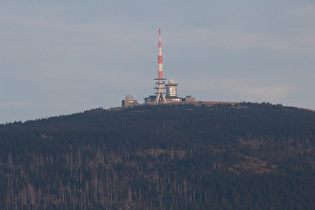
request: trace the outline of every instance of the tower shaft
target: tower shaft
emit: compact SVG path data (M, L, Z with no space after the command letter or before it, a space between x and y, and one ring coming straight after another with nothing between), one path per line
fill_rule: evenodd
M158 53L159 51L158 56L158 78L163 78L163 72L162 57L162 50L161 35L161 29L159 29L159 36L158 49Z
M158 50L158 78L154 80L157 80L155 89L157 90L156 95L157 93L156 99L156 103L166 103L165 90L165 84L164 80L166 80L167 79L163 78L163 73L162 56L162 51L161 34L161 29L159 29L159 33Z

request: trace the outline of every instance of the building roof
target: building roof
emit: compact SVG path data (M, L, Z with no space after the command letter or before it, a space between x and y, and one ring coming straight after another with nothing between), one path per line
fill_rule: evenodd
M133 100L134 99L131 95L127 95L125 99L128 100Z

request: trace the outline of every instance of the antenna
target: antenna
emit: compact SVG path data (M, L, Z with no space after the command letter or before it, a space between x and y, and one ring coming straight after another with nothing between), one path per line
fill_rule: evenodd
M159 27L159 33L158 50L158 78L154 80L157 80L155 89L157 89L156 103L166 103L165 92L165 84L164 80L166 80L166 78L163 78L163 73L162 56L162 51L161 34L161 30Z

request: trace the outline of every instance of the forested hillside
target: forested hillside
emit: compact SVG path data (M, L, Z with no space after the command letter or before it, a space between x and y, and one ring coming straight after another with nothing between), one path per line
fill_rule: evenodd
M25 122L18 122L0 125L0 209L220 209L315 209L315 154L314 150L315 138L315 112L277 105L265 104L242 103L233 105L216 105L211 107L186 105L141 106L117 111L97 109L75 114Z

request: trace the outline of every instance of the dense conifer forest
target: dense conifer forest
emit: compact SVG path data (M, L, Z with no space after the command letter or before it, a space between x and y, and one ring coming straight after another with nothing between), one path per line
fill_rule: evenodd
M96 109L74 114L24 122L17 122L0 125L0 209L220 209L315 209L315 155L314 151L315 137L315 112L278 105L249 103L208 106L178 105L142 106L114 111L112 110Z

